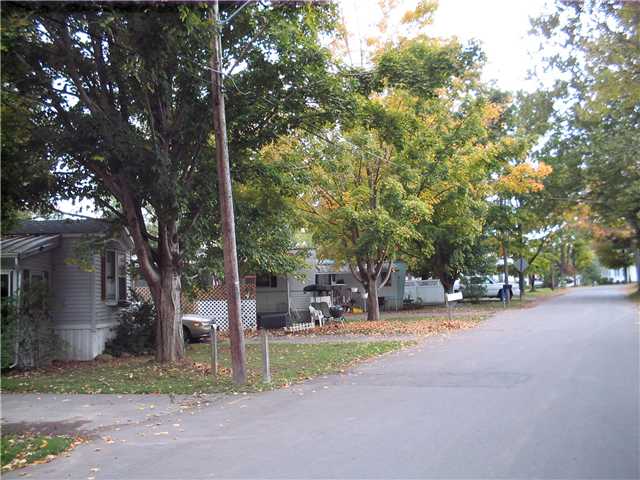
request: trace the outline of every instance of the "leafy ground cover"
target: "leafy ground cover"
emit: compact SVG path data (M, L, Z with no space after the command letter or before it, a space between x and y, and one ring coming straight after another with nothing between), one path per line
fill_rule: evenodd
M323 326L291 333L279 332L273 334L294 337L298 336L347 335L386 336L412 335L417 336L430 336L473 327L483 320L504 309L512 309L529 308L534 306L544 299L564 293L566 289L555 289L541 288L533 292L526 292L522 301L517 296L505 307L500 301L492 299L486 299L473 303L468 301L457 303L452 307L452 320L448 319L447 307L443 305L434 305L408 310L382 313L382 318L378 321L367 321L365 314L347 315L345 323L329 322Z
M80 440L70 436L15 435L3 435L1 439L1 463L3 472L22 467L32 463L37 463L50 461L58 455L75 446Z
M496 299L483 299L477 302L464 301L456 303L452 308L452 316L453 322L448 321L447 307L443 305L430 305L413 309L382 313L380 323L388 323L389 333L397 334L402 333L431 334L461 328L467 328L495 313L505 308L501 302ZM511 309L528 308L536 305L542 300L565 293L567 289L557 289L541 288L533 292L527 291L522 301L517 296L505 307ZM355 333L350 330L359 329L359 322L363 321L368 324L375 324L379 322L366 322L366 314L347 315L347 325L345 330L331 328L346 333ZM397 325L397 322L416 322L413 333L410 327ZM369 330L381 330L377 328L370 329L363 327L364 333ZM314 333L320 331L316 329Z
M348 320L343 323L331 322L311 330L296 332L292 335L358 335L391 336L404 335L427 336L435 335L455 330L471 328L477 324L485 316L477 316L463 320L454 320L450 321L439 318L416 318L407 316L385 318L379 321L355 320Z
M239 388L231 381L229 343L221 340L219 349L220 367L217 380L213 380L210 364L210 344L193 344L188 349L188 359L178 364L160 365L150 357L118 359L102 362L63 362L41 370L2 375L2 392L73 393L114 393L127 394L160 393L186 394L201 393L252 392L282 387L320 375L338 372L347 368L358 362L402 348L412 342L388 341L357 343L285 344L271 343L270 351L272 382L267 385L262 383L261 373L262 365L260 345L247 344L248 384Z

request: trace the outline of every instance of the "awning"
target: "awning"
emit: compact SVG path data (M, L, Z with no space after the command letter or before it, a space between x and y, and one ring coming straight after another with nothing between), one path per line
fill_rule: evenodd
M13 257L19 260L54 249L59 245L61 234L55 234L53 235L12 235L4 237L0 240L0 253L2 258Z

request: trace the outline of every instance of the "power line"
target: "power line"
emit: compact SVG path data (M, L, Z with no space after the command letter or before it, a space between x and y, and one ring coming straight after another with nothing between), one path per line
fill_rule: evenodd
M238 8L225 20L220 22L223 26L229 24L236 15L251 2L251 0L247 0Z

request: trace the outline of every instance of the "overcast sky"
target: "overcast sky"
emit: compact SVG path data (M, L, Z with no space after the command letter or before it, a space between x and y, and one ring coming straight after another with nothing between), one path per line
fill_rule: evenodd
M536 39L527 35L530 28L529 16L538 16L544 9L546 0L440 0L433 25L427 27L425 33L431 36L442 37L455 37L464 42L473 39L480 41L487 56L487 63L484 72L484 80L496 80L498 87L512 91L522 89L531 91L535 89L536 82L526 80L528 71L532 66L532 58L530 54L537 50L538 43ZM376 23L380 20L381 11L377 0L341 0L346 26L352 34L366 37L374 35ZM416 4L416 0L399 0L400 11L409 10Z

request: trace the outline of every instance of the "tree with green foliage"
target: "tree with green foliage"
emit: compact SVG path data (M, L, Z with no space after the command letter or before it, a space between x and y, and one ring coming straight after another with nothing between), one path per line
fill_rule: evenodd
M566 2L557 0L551 11L533 22L534 32L540 36L546 51L555 52L546 58L547 70L554 70L560 77L553 90L558 102L555 140L556 146L549 153L561 155L571 167L572 182L567 191L592 206L593 214L606 223L616 225L622 220L633 230L638 274L640 271L640 160L637 155L640 145L640 137L637 133L640 121L640 44L638 40L640 20L640 5L636 2L596 0L581 2Z
M633 233L628 230L609 230L607 234L599 236L594 243L595 252L599 260L600 264L610 269L623 269L625 278L625 283L629 282L629 275L628 268L634 264L634 248Z
M121 4L27 3L5 4L3 14L3 87L19 97L33 99L47 118L47 125L33 141L42 146L57 163L58 193L67 198L86 197L126 226L132 237L138 262L151 291L158 316L156 331L156 359L170 362L183 356L180 322L181 272L196 258L213 258L206 248L220 250L210 107L211 103L208 66L212 28L205 6L162 3ZM261 162L257 152L262 146L308 122L319 124L335 115L333 101L342 88L328 73L330 55L321 45L320 38L334 29L335 7L331 4L255 3L238 12L236 4L226 4L221 13L223 22L234 13L233 26L222 24L229 138L234 180L243 193L238 196L238 237L248 231L249 245L238 249L247 268L257 265L287 267L287 243L273 239L292 228L285 215L259 210L264 190L273 198L289 188L281 182L272 182L279 174ZM276 199L269 204L276 207L287 203ZM269 96L270 104L260 100ZM254 253L257 245L264 249Z
M51 211L53 194L56 190L57 182L52 170L55 165L55 160L47 149L45 142L40 141L40 137L51 133L50 119L44 107L35 100L21 95L11 87L10 76L15 72L9 72L4 67L0 73L2 80L2 94L0 98L0 111L2 128L0 130L2 161L0 225L3 234L9 231L16 225L18 220L29 212L47 213ZM7 24L8 20L2 16L2 40L0 47L1 54L6 56L14 40L13 32Z

